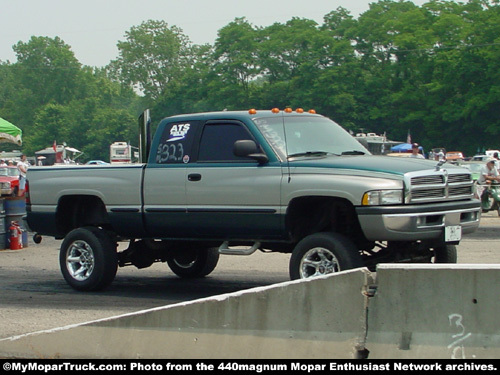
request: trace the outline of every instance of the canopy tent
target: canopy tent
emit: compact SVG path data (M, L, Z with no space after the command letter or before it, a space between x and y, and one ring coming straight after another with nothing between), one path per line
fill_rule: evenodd
M54 146L43 149L35 152L35 156L39 162L39 165L50 165L66 163L74 163L76 158L82 155L84 153L77 149L63 145L54 145ZM73 153L69 156L68 152Z
M6 120L0 117L0 143L14 143L20 146L22 145L22 130L17 127Z
M404 143L391 147L391 152L411 152L412 150L412 144L408 143ZM423 147L421 146L419 146L419 151L422 152L423 152Z

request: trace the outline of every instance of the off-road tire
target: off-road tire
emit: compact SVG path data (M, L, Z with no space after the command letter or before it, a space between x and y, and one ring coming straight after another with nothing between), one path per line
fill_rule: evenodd
M61 271L67 283L76 290L83 291L95 291L104 289L111 284L116 275L118 265L118 261L116 249L116 244L105 231L94 227L84 227L72 230L64 239L61 245L60 254L59 258Z
M291 280L313 277L355 268L362 267L363 263L360 253L353 242L343 235L331 232L323 232L310 235L301 240L293 250L289 265L289 272Z
M457 263L457 250L455 245L445 245L438 247L434 248L434 252L433 263Z
M183 247L169 250L167 254L167 263L172 271L178 276L184 278L200 278L208 275L216 268L219 258L219 252L217 247L207 248Z

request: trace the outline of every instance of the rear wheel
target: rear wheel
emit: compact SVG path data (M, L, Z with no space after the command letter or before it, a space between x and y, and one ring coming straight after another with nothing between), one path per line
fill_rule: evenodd
M72 230L65 238L62 243L60 251L60 267L63 275L67 283L76 290L85 291L92 291L101 290L108 286L113 281L117 271L118 263L115 243L103 230L93 227L85 227Z
M329 233L318 233L310 235L306 237L298 243L292 253L289 266L289 272L291 280L309 278L364 266L360 253L353 242L343 235L327 232Z
M202 248L187 247L170 250L167 254L167 263L172 271L179 277L188 278L198 278L206 276L214 270L219 260L219 252L217 247L211 248Z

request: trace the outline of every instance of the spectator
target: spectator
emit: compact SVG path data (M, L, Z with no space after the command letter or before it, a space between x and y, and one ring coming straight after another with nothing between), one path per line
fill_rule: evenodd
M19 185L18 196L23 196L25 192L26 180L26 175L29 165L26 160L26 155L22 154L24 155L21 155L21 160L17 163L17 167L19 172Z
M486 187L490 185L495 182L497 183L500 182L500 178L499 173L495 166L495 161L496 160L492 159L487 161L485 166L482 169L478 180L477 191L478 198L485 199L487 195L485 194L487 190Z
M443 150L441 148L435 155L435 160L437 161L441 161L445 160L445 154Z
M419 158L424 159L424 157L423 155L419 153L419 147L418 143L413 143L412 146L412 155L411 153L410 157L415 158Z
M499 156L498 152L496 152L493 154L493 158L495 162L495 166L498 171L500 168L500 163Z

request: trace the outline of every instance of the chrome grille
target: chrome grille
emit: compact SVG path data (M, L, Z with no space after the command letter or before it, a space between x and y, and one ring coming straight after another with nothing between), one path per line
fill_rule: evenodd
M416 190L412 192L412 199L418 199L433 198L431 197L437 198L441 198L445 196L445 189L443 188L440 188L436 189Z
M442 169L437 171L431 171L408 173L404 179L408 182L407 197L406 202L424 202L441 201L463 199L471 198L473 195L473 184L470 173L464 173L461 171L446 170Z
M452 184L450 183L470 182L471 178L470 174L453 174L448 176L448 183Z
M435 175L433 176L426 176L412 177L411 182L412 186L420 185L437 184L442 184L444 181L444 176L442 175Z
M450 187L449 190L449 196L454 196L469 195L473 193L472 186L461 186L457 187Z

